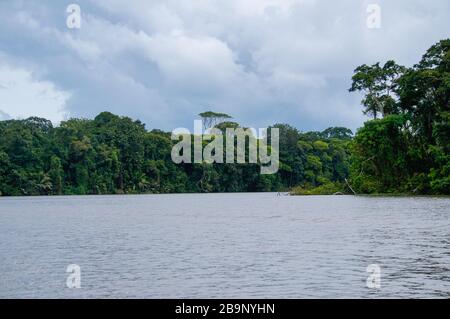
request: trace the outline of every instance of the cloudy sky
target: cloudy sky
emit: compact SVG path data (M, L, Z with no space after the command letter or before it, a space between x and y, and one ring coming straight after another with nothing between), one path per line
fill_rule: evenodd
M240 123L256 127L282 122L291 124L302 130L319 130L332 126L345 126L355 129L366 119L361 112L360 95L348 92L352 72L358 65L391 59L408 66L417 62L426 49L439 40L450 36L450 0L339 0L192 0L188 1L116 0L42 1L22 0L0 0L0 119L23 118L33 115L49 118L55 123L70 117L93 117L103 110L140 119L150 128L172 129L182 126L191 128L198 112L209 110L230 113ZM66 7L75 2L81 7L81 29L68 29ZM367 28L367 6L374 3L379 4L381 11L381 29Z

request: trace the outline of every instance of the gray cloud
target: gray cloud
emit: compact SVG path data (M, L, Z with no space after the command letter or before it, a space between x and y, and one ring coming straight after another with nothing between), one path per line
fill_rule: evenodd
M450 3L445 0L430 1L420 0L379 1L271 0L246 0L181 2L172 0L160 1L79 0L83 16L82 30L68 30L65 25L65 3L47 0L38 2L28 0L0 2L0 58L10 64L30 71L34 78L70 95L64 106L69 115L91 117L104 110L139 118L151 128L156 127L171 130L179 126L191 126L196 114L209 108L232 114L239 122L259 128L276 122L287 122L302 129L323 129L331 125L341 125L355 129L364 121L359 104L361 97L347 92L352 72L356 65L394 58L402 64L410 65L418 61L425 50L435 42L448 36L448 21L450 17ZM382 29L373 30L366 28L367 5L377 1L382 9Z
M11 116L10 115L6 113L1 110L0 111L0 120L7 120L11 119Z

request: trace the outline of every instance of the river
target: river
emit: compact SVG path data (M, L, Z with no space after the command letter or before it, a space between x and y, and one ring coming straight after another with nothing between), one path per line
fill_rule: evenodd
M293 197L267 193L250 194L191 194L169 195L43 197L0 198L0 298L435 298L450 298L450 199L435 197L375 197L329 196ZM80 289L67 288L68 265L79 265ZM376 276L379 286L367 285L368 276Z

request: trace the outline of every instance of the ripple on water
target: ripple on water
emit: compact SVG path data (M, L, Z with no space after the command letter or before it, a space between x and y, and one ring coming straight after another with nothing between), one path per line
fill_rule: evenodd
M39 298L258 298L429 298L433 297L448 298L450 293L450 198L399 198L335 196L301 197L279 197L274 194L195 194L181 195L15 198L0 198L0 297ZM77 263L81 267L82 289L66 289L66 266ZM375 290L366 288L367 268L371 263L381 266L381 289Z

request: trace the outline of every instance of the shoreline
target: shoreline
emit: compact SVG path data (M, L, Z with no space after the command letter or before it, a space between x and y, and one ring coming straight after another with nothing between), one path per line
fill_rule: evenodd
M4 196L0 195L0 199L15 198L51 198L74 197L90 197L115 196L146 196L155 195L153 196L162 195L228 195L234 194L238 195L267 194L272 194L278 197L318 197L322 196L345 197L394 197L398 198L405 197L412 198L410 197L439 198L450 198L450 195L440 194L409 194L401 193L395 194L391 193L375 194L356 194L358 195L350 194L292 194L283 191L284 195L277 195L281 192L213 192L207 193L191 192L193 193L186 192L184 193L145 193L111 194L72 194L50 195L31 195L9 196Z

